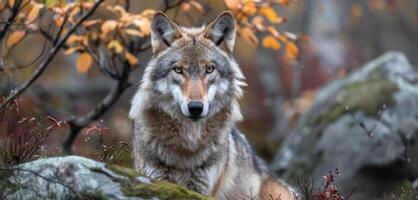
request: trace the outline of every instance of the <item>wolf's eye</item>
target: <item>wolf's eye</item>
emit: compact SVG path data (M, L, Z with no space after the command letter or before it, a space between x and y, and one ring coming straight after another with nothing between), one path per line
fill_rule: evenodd
M206 67L206 73L208 74L212 73L215 69L215 67L213 66L210 66Z
M183 69L180 67L174 67L173 69L176 73L181 74L183 73Z

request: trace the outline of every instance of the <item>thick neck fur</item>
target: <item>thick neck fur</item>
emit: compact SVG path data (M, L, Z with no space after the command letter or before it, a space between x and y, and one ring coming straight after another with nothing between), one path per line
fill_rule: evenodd
M154 164L174 167L182 169L191 168L197 168L209 164L206 162L214 162L221 158L220 152L226 147L227 135L234 126L235 122L232 117L231 107L236 106L232 101L212 116L208 118L201 119L196 121L183 116L165 112L161 107L160 102L156 101L156 97L152 95L146 95L141 98L143 105L140 110L140 114L135 118L136 127L141 135L139 139L141 145L139 145L141 156L147 156L147 160L155 160ZM140 92L143 94L151 94L151 92ZM139 165L146 165L144 163Z

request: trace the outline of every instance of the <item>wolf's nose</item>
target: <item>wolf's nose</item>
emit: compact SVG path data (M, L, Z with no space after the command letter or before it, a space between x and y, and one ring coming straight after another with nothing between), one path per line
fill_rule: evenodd
M192 116L193 117L199 117L203 110L203 103L194 101L188 104L188 109L190 113Z

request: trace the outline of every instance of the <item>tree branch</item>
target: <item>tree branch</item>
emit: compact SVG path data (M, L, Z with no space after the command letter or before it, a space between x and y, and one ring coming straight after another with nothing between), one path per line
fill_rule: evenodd
M1 32L0 33L0 45L3 38L4 38L8 30L15 20L16 16L18 15L20 6L22 2L22 0L16 0L14 4L12 9L12 13L5 24L5 26Z
M108 94L94 109L84 116L78 117L73 117L67 122L70 127L70 132L63 144L63 149L64 153L69 154L73 153L71 147L74 142L80 131L94 121L100 118L109 108L113 106L127 88L132 85L128 81L131 69L131 66L125 62L122 74L115 88L110 92Z
M14 99L19 96L31 86L42 74L56 55L64 44L65 44L67 40L77 29L82 23L86 20L96 11L100 4L104 2L104 0L98 0L90 11L84 14L76 24L65 34L63 38L59 40L55 46L53 46L44 62L41 63L36 71L32 74L31 78L24 83L21 87L17 89L17 91L9 95L5 100L0 106L0 110L2 108L8 103Z

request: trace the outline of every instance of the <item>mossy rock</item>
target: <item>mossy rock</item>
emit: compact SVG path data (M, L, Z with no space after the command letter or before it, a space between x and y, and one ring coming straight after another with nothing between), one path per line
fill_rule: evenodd
M107 164L85 158L76 156L67 156L63 157L53 157L40 159L13 167L19 169L14 171L13 176L7 177L7 184L0 185L5 199L91 199L187 199L198 200L211 199L195 192L189 190L181 186L163 181L154 180L142 175L134 169L111 164Z
M418 84L418 74L402 53L390 52L358 68L343 79L333 80L317 91L316 96L309 110L300 117L296 126L282 144L273 162L272 168L285 179L292 181L297 177L311 177L319 183L329 171L338 168L342 177L337 179L337 186L347 192L355 190L352 199L372 199L381 198L383 194L393 190L398 181L413 178L408 176L412 174L403 162L405 141L418 141ZM407 152L418 152L418 145L411 142ZM411 164L418 167L418 155L411 154ZM386 179L381 177L390 177Z

